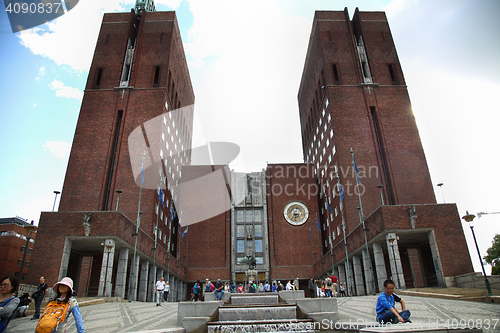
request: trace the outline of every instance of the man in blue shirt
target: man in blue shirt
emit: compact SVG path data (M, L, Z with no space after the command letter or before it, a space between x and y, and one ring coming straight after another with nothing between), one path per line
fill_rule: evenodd
M384 281L384 287L385 291L381 294L379 296L377 300L376 310L377 314L377 321L382 324L387 323L391 323L395 324L400 323L411 322L409 318L411 314L409 310L406 310L406 306L404 300L400 297L394 293L395 289L395 283L389 279ZM395 307L395 302L399 302L402 308L402 312L398 312Z

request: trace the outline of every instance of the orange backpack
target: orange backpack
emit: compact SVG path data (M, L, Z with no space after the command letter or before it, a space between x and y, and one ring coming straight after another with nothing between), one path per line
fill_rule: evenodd
M70 306L70 302L65 303L58 301L50 301L47 305L41 317L38 322L36 329L36 333L49 333L57 331L59 325L64 323L66 319L67 313Z

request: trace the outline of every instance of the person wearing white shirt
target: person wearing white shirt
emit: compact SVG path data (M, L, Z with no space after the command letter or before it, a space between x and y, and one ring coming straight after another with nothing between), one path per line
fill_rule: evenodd
M163 277L161 277L159 281L156 282L156 292L155 290L156 296L156 300L157 306L161 306L161 300L162 300L165 287L165 282Z

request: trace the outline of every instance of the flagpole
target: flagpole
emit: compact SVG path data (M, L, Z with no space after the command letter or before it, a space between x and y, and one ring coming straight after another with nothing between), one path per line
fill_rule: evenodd
M315 276L316 274L315 275L316 270L315 268L315 264L314 259L315 261L313 245L312 234L312 227L311 229L312 224L311 219L309 219L310 225L310 236L311 246L312 258L313 272Z
M171 240L172 232L173 218L171 213L171 220L169 224L169 233L168 246L167 273L167 280L170 284L170 270L171 252ZM172 211L173 209L173 201L172 203ZM172 294L172 299L173 297L173 292Z
M142 190L142 186L144 179L144 160L146 155L146 151L144 151L142 162L141 173L142 174L140 188L138 207L136 226L136 231L134 235L135 237L134 252L131 270L131 277L129 285L129 301L133 300L132 299L132 289L134 278L135 263L136 259L137 245L138 233L140 225L140 210L141 202Z
M188 256L189 250L188 252L189 240L189 236L186 237L188 237L186 243L186 286L187 284L188 279L187 276L188 260ZM186 228L186 232L188 229L188 225ZM182 210L181 212L181 219L182 217Z
M348 245L346 241L346 232L344 216L343 211L343 203L344 195L342 187L340 183L341 182L338 182L340 195L340 208L342 221L343 235L345 247L346 259L346 264L348 284L352 294L353 289L351 276L350 269L348 251L347 247ZM339 178L337 175L337 179L339 180Z
M368 263L371 279L372 294L375 295L375 287L373 269L368 245L367 238L364 215L363 213L361 196L359 188L360 182L359 171L356 164L354 156L353 148L351 146L351 153L353 161L353 166L355 170L356 174L356 182L358 187L358 191L359 205L360 205L359 209L360 213L359 215L363 230L366 250L367 254Z
M156 282L157 276L156 278L157 273L156 268L156 261L157 243L158 225L158 221L160 213L160 208L158 204L157 218L156 221L155 235L154 252L154 257L153 266L154 274L152 284L152 289L153 291L156 287L155 280ZM162 177L160 174L159 186L158 195L159 201L163 206L163 202L161 197L162 193L161 189ZM161 169L161 164L160 166L160 171ZM153 293L153 297L154 299L154 295ZM153 302L155 301L153 298Z
M331 229L330 222L328 222L329 235L330 251L332 263L332 275L334 271L334 260L333 249L333 245ZM327 202L327 210L331 212L333 212L329 204L329 199L325 192L325 199ZM328 221L330 221L329 219Z

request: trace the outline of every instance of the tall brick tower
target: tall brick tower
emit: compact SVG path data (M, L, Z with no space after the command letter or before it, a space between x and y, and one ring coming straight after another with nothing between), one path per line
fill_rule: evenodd
M171 297L182 297L185 284L183 264L178 261L178 216L174 201L175 193L170 180L180 178L182 165L189 165L193 123L192 108L186 107L194 104L194 96L175 12L156 12L152 0L137 3L131 13L111 13L104 16L86 86L69 161L58 212L41 214L32 271L45 276L50 285L65 275L73 278L78 295L113 295L146 301L152 297L154 283L158 276L168 276L173 287L181 290ZM142 181L141 162L143 166L146 181ZM32 275L31 279L34 284L39 277Z
M458 213L455 205L437 205L424 153L412 109L405 81L385 13L381 12L359 12L357 8L351 21L346 10L333 12L316 11L298 95L304 162L313 164L321 190L320 198L323 253L331 258L335 271L350 288L351 292L359 294L372 293L386 277L398 278L400 286L444 285L451 283L452 276L473 271ZM466 259L453 265L452 257L457 255ZM355 157L358 173L353 163ZM385 265L386 260L390 262L390 267Z

